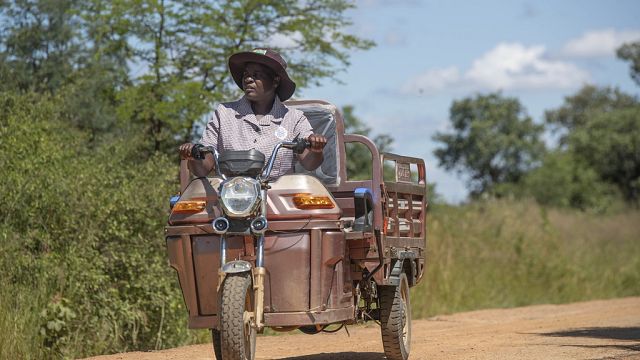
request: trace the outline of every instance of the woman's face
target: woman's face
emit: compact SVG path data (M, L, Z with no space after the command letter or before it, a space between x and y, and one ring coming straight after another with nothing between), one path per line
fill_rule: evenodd
M247 63L243 76L243 88L246 98L251 101L272 101L275 96L275 92L279 84L279 79L269 67L256 63Z

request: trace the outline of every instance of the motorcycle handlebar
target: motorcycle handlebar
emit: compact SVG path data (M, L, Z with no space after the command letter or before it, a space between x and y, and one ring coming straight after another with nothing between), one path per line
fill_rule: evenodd
M303 153L305 149L310 148L311 144L308 140L304 139L296 139L292 141L285 141L281 142L281 146L285 148L290 149L294 151L294 153L299 154Z
M292 141L285 141L278 143L274 149L265 169L262 174L262 178L266 179L270 176L278 152L281 147L287 148L293 150L297 154L301 154L307 148L311 146L310 142L305 139L297 139L297 138Z
M311 144L307 139L297 139L297 138L292 141L283 141L277 144L266 166L266 171L263 171L263 176L268 177L273 167L278 150L282 147L284 148L291 149L294 153L299 154L303 153L305 149L309 148ZM198 160L204 160L206 153L210 153L215 154L215 150L213 147L195 143L191 150L191 158ZM216 162L217 164L217 159L214 155ZM216 163L216 170L218 167Z
M197 160L203 160L205 157L206 153L213 153L216 151L213 147L200 144L194 144L194 145L191 150L191 157Z

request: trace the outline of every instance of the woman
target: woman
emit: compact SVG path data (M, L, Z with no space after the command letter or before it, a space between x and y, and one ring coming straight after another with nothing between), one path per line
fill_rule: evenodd
M244 96L237 101L220 104L205 129L200 143L215 148L219 153L226 150L244 150L255 149L261 151L268 158L279 141L290 141L296 138L305 138L312 144L303 154L295 155L292 150L284 149L279 151L271 176L275 179L282 175L293 172L295 160L299 160L305 169L312 170L318 167L323 161L322 151L327 141L325 136L314 134L308 121L300 110L288 108L282 103L293 95L296 85L289 77L286 71L286 62L278 53L270 49L258 48L250 52L236 53L229 58L229 68L234 81L244 92ZM191 151L194 144L186 143L179 147L181 158L189 159L188 166L193 174L200 177L205 176L213 169L215 163L212 155L208 153L204 160L196 160L191 157Z

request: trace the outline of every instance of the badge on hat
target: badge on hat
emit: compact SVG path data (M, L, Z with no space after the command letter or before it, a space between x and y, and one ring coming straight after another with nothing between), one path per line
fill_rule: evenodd
M266 55L267 50L265 49L261 49L257 48L259 49L254 49L253 52L261 55Z
M280 126L278 126L274 134L279 140L283 140L287 137L288 133L288 132L284 127Z

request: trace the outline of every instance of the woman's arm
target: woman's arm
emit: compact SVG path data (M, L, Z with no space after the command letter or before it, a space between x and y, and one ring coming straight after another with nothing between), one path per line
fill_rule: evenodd
M215 161L213 155L210 153L206 153L204 160L199 160L195 159L191 156L191 152L194 144L190 143L183 143L179 148L181 159L185 159L188 160L188 167L191 172L197 177L204 177L208 175L214 168Z
M314 170L322 164L323 160L323 150L328 140L324 136L317 134L312 134L306 139L310 142L311 146L305 150L302 154L298 155L300 163L306 170L310 171Z

